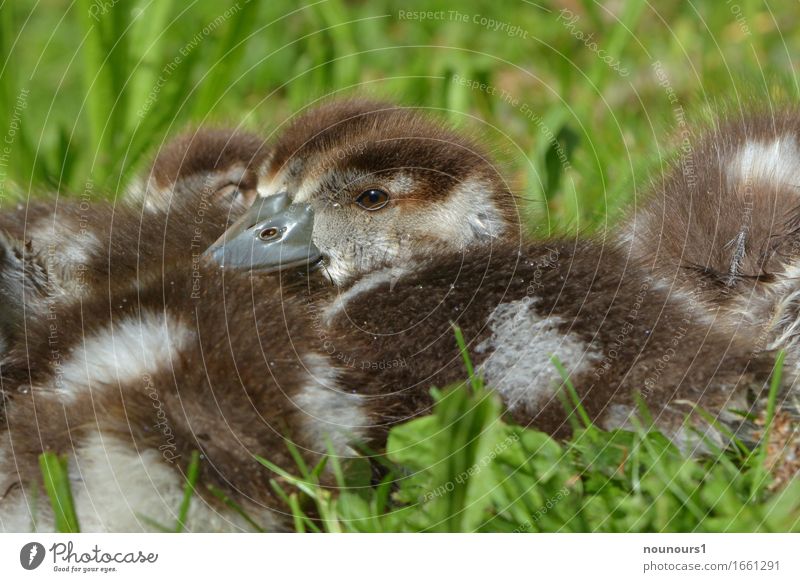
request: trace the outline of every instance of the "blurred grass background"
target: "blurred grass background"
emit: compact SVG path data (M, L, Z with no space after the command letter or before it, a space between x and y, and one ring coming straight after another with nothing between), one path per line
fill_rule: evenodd
M800 94L792 59L800 47L796 3L753 0L648 3L642 0L473 1L465 4L446 0L326 0L304 3L233 0L181 2L170 0L5 0L0 11L0 205L45 190L115 196L163 141L189 124L222 123L240 124L270 134L293 113L325 96L357 92L439 110L455 123L478 130L498 150L513 188L524 196L532 232L603 229L643 189L649 172L655 171L675 144L681 117L744 99L793 99Z

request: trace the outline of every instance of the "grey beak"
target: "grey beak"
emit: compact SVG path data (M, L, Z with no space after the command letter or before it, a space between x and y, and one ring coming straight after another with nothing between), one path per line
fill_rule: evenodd
M256 271L266 273L299 266L316 264L323 256L312 240L314 220L313 209L307 204L291 204L287 192L273 196L257 199L251 208L224 233L203 255L221 267Z

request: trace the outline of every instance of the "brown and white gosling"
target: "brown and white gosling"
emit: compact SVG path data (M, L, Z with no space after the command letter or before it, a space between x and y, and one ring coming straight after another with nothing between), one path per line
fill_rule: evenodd
M15 212L0 214L0 295L3 301L0 310L0 354L8 352L14 345L23 350L26 337L23 313L30 319L45 318L55 303L78 301L93 293L111 294L115 287L136 286L159 276L172 265L191 265L197 262L202 252L252 203L262 166L268 153L263 139L251 134L229 129L200 129L175 139L160 150L150 167L119 203L58 198L21 205Z
M755 337L762 349L784 348L800 357L800 311L797 306L800 298L800 111L795 107L775 110L755 108L729 110L710 123L699 124L664 172L655 178L643 202L639 203L617 235L639 263L689 298L707 307L720 318L720 324Z
M772 109L755 106L731 108L712 122L698 124L664 172L654 180L646 199L631 214L618 236L637 262L671 287L676 295L705 310L716 319L716 325L752 342L756 351L786 350L786 365L795 376L800 366L800 155L800 110L796 106ZM776 475L781 481L800 471L800 396L794 387L779 396L775 426L770 433ZM766 406L762 406L756 423L763 425Z
M167 287L160 282L127 291L113 305L112 324L98 323L84 330L82 346L67 341L59 367L9 402L1 474L6 475L0 518L4 530L24 529L35 517L42 528L53 527L47 509L30 507L39 487L38 456L44 449L68 455L79 516L85 530L131 531L151 527L141 516L174 518L183 492L183 475L191 450L202 452L199 494L189 513L190 530L240 529L249 525L216 497L207 485L235 500L265 529L288 527L285 510L268 485L271 474L261 469L254 454L291 468L285 440L290 439L309 463L333 447L333 453L351 457L358 440L379 445L388 426L429 409L428 387L462 381L465 373L453 338L452 322L462 327L477 366L517 420L560 435L566 432L565 415L556 395L563 380L550 357L562 362L591 417L608 428L630 424L638 391L659 426L688 449L702 440L690 427L717 441L722 438L701 423L682 423L696 405L724 418L728 407L745 408L769 379L772 359L754 355L749 343L714 330L712 318L669 295L669 289L642 269L628 267L624 252L598 241L519 242L512 197L481 147L412 111L385 105L346 103L310 113L285 132L290 143L295 127L313 127L265 177L264 197L207 254L212 264L203 266L200 290L186 269L179 269ZM308 271L310 280L329 278L334 288L283 285ZM82 316L73 311L61 314L70 329Z

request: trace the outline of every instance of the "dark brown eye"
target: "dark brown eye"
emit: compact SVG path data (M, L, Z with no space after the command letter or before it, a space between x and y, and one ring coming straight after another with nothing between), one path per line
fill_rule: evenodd
M389 202L389 194L383 190L377 189L369 189L360 194L356 199L356 203L364 209L372 211L383 208Z
M274 227L266 227L259 233L259 237L261 240L266 242L274 240L279 234L279 230Z

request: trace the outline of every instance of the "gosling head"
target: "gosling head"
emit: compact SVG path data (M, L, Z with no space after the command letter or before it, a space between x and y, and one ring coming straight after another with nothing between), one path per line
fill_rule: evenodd
M148 171L132 188L129 195L132 200L143 204L146 209L164 212L177 202L211 205L230 208L231 213L238 215L255 201L259 178L264 171L269 152L262 137L238 130L225 128L201 128L183 134L160 149Z
M464 252L474 245L488 244L517 232L518 217L513 198L488 155L471 140L416 111L376 102L350 101L329 104L303 115L293 122L274 146L258 198L249 211L208 251L208 255L223 266L268 272L300 265L320 264L335 284L343 285L364 274L382 268L410 269L439 255Z

